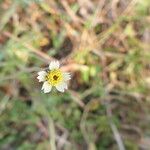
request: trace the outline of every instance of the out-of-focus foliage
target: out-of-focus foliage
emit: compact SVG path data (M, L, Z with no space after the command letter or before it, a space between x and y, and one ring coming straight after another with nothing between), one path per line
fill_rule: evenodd
M148 0L79 0L0 0L0 150L56 150L115 150L120 149L120 145L129 150L149 150L150 144L150 122L149 118L150 112L150 45L150 1ZM43 94L40 88L41 84L36 79L38 71L42 68L46 68L52 58L58 59L67 71L71 72L72 76L69 86L69 90L64 93L59 93L55 92L47 94Z

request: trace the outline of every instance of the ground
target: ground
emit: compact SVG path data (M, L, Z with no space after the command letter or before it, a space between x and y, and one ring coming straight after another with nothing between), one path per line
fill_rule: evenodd
M150 0L43 0L0 0L0 132L0 150L103 150L150 150L150 108L150 41ZM47 68L50 62L55 59L60 62L62 70L70 72L72 78L69 82L69 89L64 93L60 93L54 89L51 93L45 94L41 91L42 84L37 81L37 72Z

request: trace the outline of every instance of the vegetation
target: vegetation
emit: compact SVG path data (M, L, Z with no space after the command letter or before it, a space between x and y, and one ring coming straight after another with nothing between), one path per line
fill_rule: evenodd
M46 0L0 0L0 150L102 150L149 150L150 146L150 108L150 42L150 0ZM51 60L58 59L64 70L70 72L72 77L69 83L69 89L64 93L60 93L56 91L46 94L41 91L41 84L37 79L37 72L47 67Z

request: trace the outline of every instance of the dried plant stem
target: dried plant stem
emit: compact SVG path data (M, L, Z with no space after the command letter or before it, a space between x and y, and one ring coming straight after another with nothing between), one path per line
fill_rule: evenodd
M114 137L118 146L119 150L125 150L125 148L120 134L115 124L113 123L112 118L112 114L110 109L109 104L108 102L105 102L107 113L107 115L109 119L110 126L114 135Z
M39 57L43 59L42 60L46 62L49 61L53 60L54 58L51 57L45 53L41 52L41 51L34 48L29 44L27 43L22 43L20 40L20 39L13 35L9 32L6 31L2 33L7 37L10 38L15 41L17 42L21 42L22 44L22 45L35 54Z

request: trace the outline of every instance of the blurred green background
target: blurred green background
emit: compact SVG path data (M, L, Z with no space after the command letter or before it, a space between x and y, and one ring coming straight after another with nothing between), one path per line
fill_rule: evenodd
M150 0L0 0L0 150L150 150L150 50ZM64 69L73 74L69 84L69 90L64 93L54 92L45 95L41 90L41 83L38 83L37 76L37 72L43 68L47 67L49 63L53 59L59 60Z

